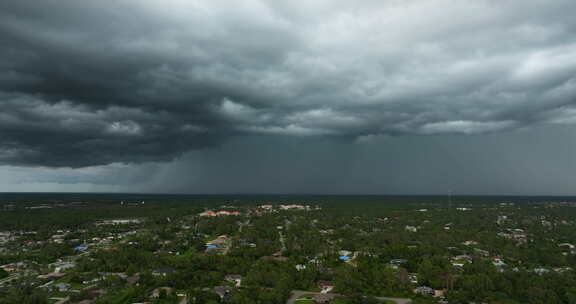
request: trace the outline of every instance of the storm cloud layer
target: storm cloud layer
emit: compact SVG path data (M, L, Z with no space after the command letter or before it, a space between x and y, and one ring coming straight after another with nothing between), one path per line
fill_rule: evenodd
M341 0L295 1L222 0L200 1L169 0L159 1L121 0L114 1L8 0L0 1L0 163L19 166L82 167L115 163L136 163L171 160L192 150L215 146L232 137L255 135L328 137L360 142L381 135L477 134L511 130L539 124L576 124L576 3L572 0L505 0L347 1Z

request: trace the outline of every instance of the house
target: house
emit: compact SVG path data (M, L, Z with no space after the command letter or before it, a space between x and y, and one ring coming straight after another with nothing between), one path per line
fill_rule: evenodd
M352 252L348 250L340 250L339 253L340 256L348 256L352 254Z
M79 246L74 247L74 250L77 251L85 251L89 248L86 246L79 245Z
M573 271L573 268L569 267L556 267L558 268L553 268L554 271L560 273L566 272L569 271Z
M468 255L458 255L451 258L452 261L451 264L456 267L462 267L467 263L471 263L472 261L472 257Z
M460 254L462 255L457 255L453 257L452 256L452 260L460 260L468 262L472 262L472 256L465 254Z
M492 262L493 265L498 268L498 271L503 272L505 267L507 267L507 264L499 257L493 257Z
M333 290L335 286L334 285L331 281L321 280L317 282L318 287L321 288L321 293L327 293Z
M227 281L235 284L235 287L240 287L241 285L242 280L242 276L238 274L230 274L225 276L225 280Z
M173 291L173 289L169 287L159 287L161 288L157 288L152 291L151 298L160 298L161 294L164 292L165 295L170 295Z
M229 241L229 237L226 235L221 235L216 238L206 243L207 250L208 249L216 249L222 247L228 243Z
M528 239L528 237L524 232L522 229L508 229L508 233L502 232L498 233L497 235L504 238L514 241L519 245L527 243Z
M231 297L231 293L233 289L229 286L217 286L215 287L214 288L214 292L223 300L229 300Z
M37 278L41 279L45 279L58 278L65 276L65 274L63 273L50 273L46 274L37 276Z
M490 255L488 251L482 249L476 248L474 248L474 252L484 257L488 257Z
M52 285L52 289L56 291L63 292L65 292L69 290L71 286L70 284L61 282L60 283L54 284Z
M424 295L434 295L435 293L434 289L431 288L427 286L419 286L413 290L414 293Z
M406 227L405 225L405 230L411 232L417 232L418 230L418 228L414 226L411 226L407 225Z
M132 276L127 278L126 279L128 285L133 285L138 284L138 283L140 280L140 275L138 274L136 274Z
M73 268L77 265L76 264L72 262L55 262L57 263L52 263L51 266L55 267L55 271L53 272L59 273L66 270Z
M532 270L535 274L542 275L546 273L550 272L550 270L542 267L539 267Z
M478 243L478 242L471 240L467 241L466 241L462 243L462 244L466 246L477 245Z
M392 259L389 264L392 268L396 269L402 264L406 263L408 261L405 259Z
M0 268L7 272L13 272L18 271L24 269L26 265L22 262L17 262L19 263L13 263L0 266Z
M575 246L569 243L562 243L557 245L563 250L563 255L568 255L568 253L571 254L576 254L576 250Z
M12 232L0 232L0 244L5 243L9 241L14 240L14 238L11 233Z

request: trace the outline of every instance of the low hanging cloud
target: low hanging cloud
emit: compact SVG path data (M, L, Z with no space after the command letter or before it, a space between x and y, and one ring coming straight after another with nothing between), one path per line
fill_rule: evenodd
M252 0L228 1L150 1L128 0L110 2L59 0L31 1L7 0L0 2L0 163L21 166L80 167L118 163L134 163L171 160L190 150L217 145L228 138L248 134L271 134L279 136L315 136L347 138L358 143L375 136L450 134L477 134L503 131L539 124L570 124L576 122L576 18L572 18L576 5L572 0L542 0L508 1L482 0L372 1L316 0L301 2Z

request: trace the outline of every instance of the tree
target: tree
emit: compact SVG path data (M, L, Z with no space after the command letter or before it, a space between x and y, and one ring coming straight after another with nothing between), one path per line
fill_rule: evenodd
M23 287L25 288L15 289L11 290L8 294L0 298L0 304L49 304L47 296L43 291L35 289L31 287Z

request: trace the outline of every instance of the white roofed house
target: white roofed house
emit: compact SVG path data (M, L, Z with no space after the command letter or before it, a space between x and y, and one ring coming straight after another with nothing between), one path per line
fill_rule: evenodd
M550 270L546 268L542 267L539 267L535 268L531 271L539 275L542 275L550 272Z
M225 280L227 281L235 284L235 287L240 287L241 285L242 280L242 276L238 274L230 274L225 276Z
M418 227L412 226L407 225L406 227L405 225L405 230L411 232L416 232L418 231Z
M462 243L462 244L466 246L477 245L478 243L477 241L469 240Z
M322 288L321 289L321 293L327 293L333 290L335 286L331 281L321 280L317 282L318 287Z
M77 265L73 262L57 262L50 265L54 267L54 272L57 273L59 273L73 268Z

